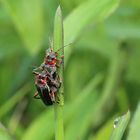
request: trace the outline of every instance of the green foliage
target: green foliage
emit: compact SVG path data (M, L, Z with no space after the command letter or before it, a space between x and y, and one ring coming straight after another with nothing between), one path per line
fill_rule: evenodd
M64 21L64 44L68 44L74 42L80 34L84 29L85 28L92 22L96 23L100 20L102 20L108 16L114 10L115 10L119 2L118 0L103 0L99 2L97 1L99 0L89 0L84 2L79 6L75 9L73 11ZM66 53L65 62L68 58L69 54L66 50ZM72 28L70 27L74 25L76 27ZM93 8L94 10L95 11L91 12ZM87 15L85 16L83 18L83 15Z
M3 140L12 140L13 139L8 132L1 123L0 125L0 139Z
M16 92L15 95L6 102L5 101L5 105L4 103L0 108L0 118L4 116L6 113L7 115L7 111L8 113L10 109L11 110L15 105L16 104L20 101L18 100L20 100L28 93L29 89L29 84L23 87L23 88L18 91L17 90L17 94Z
M102 128L100 128L100 129L96 135L91 136L91 140L92 139L100 140L105 139L109 140L110 139L110 135L113 127L112 124L114 120L112 119L110 119L105 125L104 124Z
M43 37L43 16L42 5L42 1L38 0L23 0L19 1L17 0L13 1L7 0L2 0L2 3L4 7L5 7L14 23L15 27L17 30L21 38L22 38L26 48L27 48L29 53L37 53L41 44Z
M129 121L130 117L130 112L128 111L126 115L120 117L115 120L117 122L114 122L114 128L113 132L111 136L111 139L109 140L121 140L124 132Z
M114 1L108 0L101 0L100 3L96 0L89 0L84 2L79 6L66 18L64 22L65 40L64 39L65 44L70 44L68 43L74 42L74 41L87 25L88 25L92 22L96 23L97 22L100 20L102 20L108 16L109 14L115 10L117 6L119 1L117 0L112 0ZM75 28L69 28L73 25L75 25ZM91 10L94 9L94 10L92 13ZM83 15L86 15L84 18Z
M128 136L128 140L134 139L135 140L139 140L140 135L139 134L140 120L140 103L139 103L133 118L130 126L130 131Z
M64 130L63 115L63 111L64 99L63 94L64 96L64 86L63 82L62 83L61 81L61 86L58 93L57 92L58 101L59 99L59 104L55 104L54 106L55 120L55 140L64 140ZM62 12L60 6L59 6L56 11L54 22L54 30L53 43L54 51L61 50L62 54L61 52L60 55L64 55L64 51L63 47L64 49L63 36L64 36L63 33L63 27ZM63 81L64 77L64 67L62 67L56 71L58 72L58 73L61 78L62 81Z
M138 140L140 136L138 131L139 129L139 117L140 81L140 66L139 62L140 56L140 40L140 20L139 16L140 10L140 4L139 0L130 0L126 1L112 0L100 0L100 2L96 0L73 0L69 1L61 0L61 3L49 0L16 0L12 1L8 0L0 0L0 78L0 121L7 128L0 127L0 139L12 140L12 138L26 140L52 140L55 136L54 127L55 129L54 107L47 107L39 100L34 100L33 95L35 91L34 82L34 77L32 74L32 67L34 64L38 66L42 63L46 50L50 45L48 40L54 36L55 50L60 47L63 43L58 41L63 39L59 34L59 27L53 35L54 17L59 3L62 9L64 28L64 46L72 43L69 47L65 47L64 80L65 93L64 94L65 101L64 110L64 130L65 140L104 140L110 139ZM130 118L129 112L122 117L117 127L112 132L114 116L120 116L128 110L130 110L132 118L130 129L126 129ZM57 24L60 28L59 20ZM124 131L128 132L124 136Z

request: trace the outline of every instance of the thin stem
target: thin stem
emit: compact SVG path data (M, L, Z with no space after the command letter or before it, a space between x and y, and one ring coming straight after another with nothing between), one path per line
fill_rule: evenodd
M64 140L64 135L63 120L63 107L59 105L55 105L54 107L55 117L55 140Z
M109 109L114 105L111 105L111 101L113 100L117 93L118 88L123 71L124 71L127 57L127 53L126 49L123 48L119 46L111 61L109 69L109 74L106 81L105 85L104 85L101 97L98 102L96 109L96 111L94 112L98 117L97 116L94 120L95 125L99 122L105 117L107 109ZM107 106L107 103L110 102L109 106Z
M63 118L63 110L64 100L63 96L64 92L64 88L63 84L64 80L63 80L64 75L63 72L64 74L64 69L63 64L57 71L60 77L61 81L62 81L61 86L58 93L57 94L59 102L59 105L57 102L54 106L55 120L55 140L64 140L64 135ZM61 48L63 47L63 23L61 10L60 5L57 9L54 22L54 38L53 43L54 47L53 45L55 51L56 51ZM58 52L61 54L59 55L64 55L64 49L61 50L63 51Z

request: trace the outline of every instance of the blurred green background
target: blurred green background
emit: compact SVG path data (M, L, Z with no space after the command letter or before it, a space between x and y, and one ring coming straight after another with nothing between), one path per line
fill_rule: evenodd
M32 99L35 91L34 80L32 73L33 68L40 65L44 59L45 51L49 46L49 39L53 34L53 24L55 12L60 3L64 20L64 45L73 44L65 48L65 78L64 82L65 88L65 105L64 109L65 137L66 140L109 140L113 127L113 120L117 117L124 114L130 109L132 120L123 138L125 140L139 140L139 133L133 134L140 129L140 116L140 110L137 106L140 99L140 12L140 0L125 0L121 1L115 0L64 0L59 1L55 0L0 0L0 123L0 140L18 139L27 140L54 140L54 124L53 107L47 107L39 100ZM137 120L132 118L135 112Z

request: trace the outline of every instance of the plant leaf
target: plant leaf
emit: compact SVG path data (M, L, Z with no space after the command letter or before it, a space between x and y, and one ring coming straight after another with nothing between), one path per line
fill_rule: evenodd
M54 118L55 122L55 140L64 140L64 131L63 114L63 108L64 102L63 104L64 96L63 98L64 90L64 86L63 82L64 76L64 70L62 65L61 68L57 69L57 72L60 77L61 77L62 81L61 86L58 92L57 93L58 98L59 100L59 104L56 103L54 106L55 120ZM53 45L55 51L61 49L62 49L61 54L62 55L64 55L63 38L63 25L62 14L60 6L59 5L56 11L54 22L54 36L53 40L54 39L53 43L54 47Z
M115 10L118 5L119 0L100 0L100 2L97 0L89 0L85 2L84 2L78 7L65 19L64 24L64 33L65 37L64 40L64 44L68 44L74 41L87 25L88 25L92 22L94 23L105 18L111 13Z
M43 15L41 1L39 0L13 0L15 1L7 0L2 0L2 3L5 8L8 12L18 32L24 43L26 48L30 54L33 54L37 52L42 42L43 34Z
M118 118L114 121L114 127L110 140L121 140L122 137L127 126L130 119L130 112L128 111L125 115Z
M15 93L16 94L12 96L9 100L4 103L6 104L3 104L0 108L0 118L1 118L13 108L15 104L17 104L25 95L26 94L27 94L30 89L30 84L28 83Z
M6 129L7 128L3 128L5 127L0 123L0 140L12 140L12 137L11 137Z
M112 130L112 123L113 119L111 117L111 119L107 121L108 122L104 124L99 130L96 135L92 134L90 137L90 140L95 140L93 139L98 140L104 140L102 139L108 140L110 138L110 134Z
M140 138L139 130L140 126L140 103L139 103L136 111L132 120L130 127L130 131L128 135L128 139L126 140L139 140Z
M88 26L89 24L94 23L94 24L98 22L99 20L103 20L104 19L111 13L116 9L119 3L119 0L100 0L100 2L97 0L89 0L84 2L73 11L64 21L64 45L70 44L71 43L75 41L80 34L82 35L84 34L81 34L84 28ZM66 51L66 54L65 61L67 61L67 59L69 56L68 52ZM68 49L64 49L66 50Z

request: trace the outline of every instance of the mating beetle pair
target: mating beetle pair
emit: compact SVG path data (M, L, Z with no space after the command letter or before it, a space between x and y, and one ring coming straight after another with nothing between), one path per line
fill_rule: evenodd
M63 61L63 57L61 57L61 60L58 60L57 57L58 57L57 52L55 52L51 49L50 48L46 51L46 55L44 61L39 68L34 69L33 72L36 76L35 84L37 91L34 95L34 98L37 99L41 99L45 105L53 105L56 101L57 92L61 86L61 81L59 76L57 72L57 68L60 67L60 63L61 65ZM37 71L40 70L40 72Z

